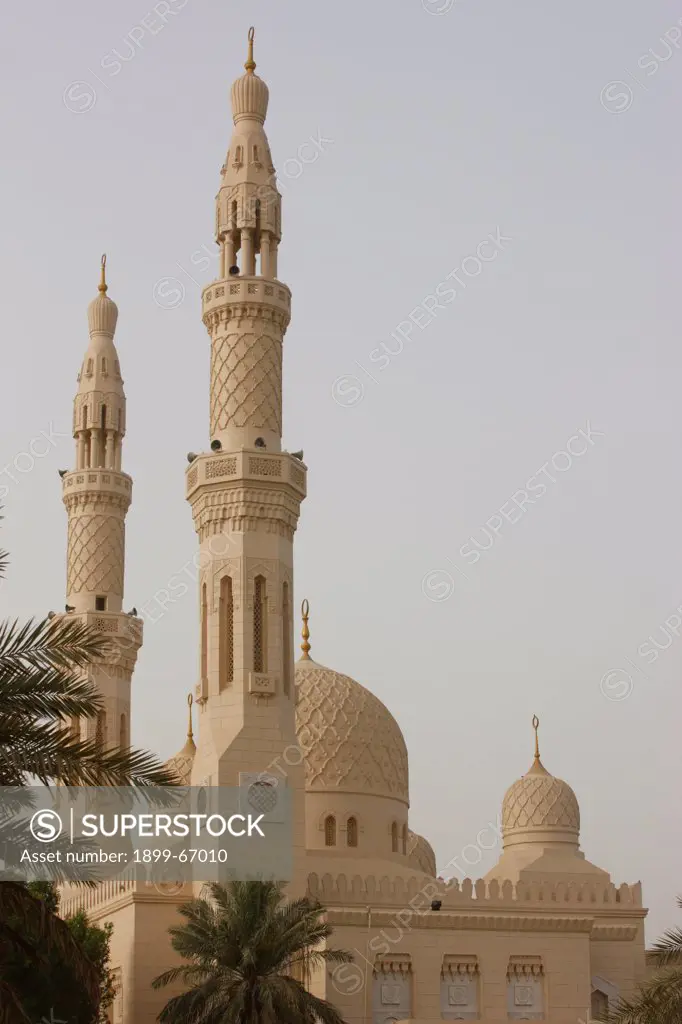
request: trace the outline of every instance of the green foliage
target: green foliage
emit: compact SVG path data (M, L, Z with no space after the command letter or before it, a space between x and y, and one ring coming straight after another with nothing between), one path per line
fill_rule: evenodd
M96 741L77 738L64 728L70 718L95 718L103 708L102 698L87 674L88 667L106 654L106 644L100 635L77 620L57 618L36 623L0 622L0 786L22 788L38 780L43 784L172 786L178 782L155 757L141 750L103 750ZM0 1024L34 1024L41 1018L28 1015L27 1007L40 995L44 972L48 978L55 962L67 969L68 983L96 1008L100 1000L101 981L97 958L103 951L102 940L82 922L65 923L54 914L54 893L34 887L33 891L19 881L1 881L0 886ZM11 823L3 819L3 842L12 842ZM7 554L0 550L0 579L7 565ZM79 935L96 958L92 961L74 935ZM69 1024L78 1020L71 1014Z
M303 898L286 902L281 887L271 882L250 881L207 886L205 898L194 900L178 909L187 922L170 930L173 946L186 962L156 978L153 984L155 988L182 982L189 990L169 1000L158 1018L164 1024L343 1024L343 1019L334 1006L307 991L301 980L310 976L312 970L324 963L344 963L353 960L349 952L325 948L332 929L323 918L324 909L318 902Z
M106 1020L106 1010L113 998L112 976L109 967L109 945L113 926L107 923L102 927L89 922L85 913L81 911L63 921L73 943L70 949L57 948L45 949L42 930L15 919L14 924L20 927L24 948L14 949L0 968L0 977L4 977L21 998L21 1009L25 1019L34 1023L63 1021L69 1024L97 1024ZM55 886L47 881L29 884L28 890L31 897L42 903L49 914L53 916L58 908L59 898ZM74 963L74 950L79 958L87 958L96 979L96 986L85 985Z

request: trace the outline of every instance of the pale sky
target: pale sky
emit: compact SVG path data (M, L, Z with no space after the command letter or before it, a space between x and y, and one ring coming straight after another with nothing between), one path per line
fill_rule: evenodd
M342 4L188 0L71 1L67 4L5 5L2 16L3 175L1 261L3 285L2 544L12 552L10 572L0 591L0 616L40 616L64 604L66 524L57 469L73 467L70 409L87 340L86 306L96 293L100 254L108 252L109 295L119 304L118 346L129 402L123 468L134 477L134 500L127 521L126 607L146 608L145 640L133 683L133 741L168 757L185 741L185 695L196 683L198 627L194 590L162 611L154 596L191 562L198 546L184 492L185 452L207 448L209 339L200 319L200 290L218 272L213 253L214 198L230 136L229 86L242 70L248 26L256 24L256 62L271 91L267 130L284 197L279 276L293 289L293 319L285 340L285 448L304 449L310 484L296 539L297 600L310 599L312 657L361 681L388 705L403 729L411 756L411 826L429 838L443 867L497 817L505 789L531 765L533 713L538 713L544 765L574 786L582 809L582 850L618 883L643 881L649 942L680 917L680 702L682 577L679 294L681 16L673 0L506 4L489 0L347 0ZM470 872L483 874L497 858L493 849Z

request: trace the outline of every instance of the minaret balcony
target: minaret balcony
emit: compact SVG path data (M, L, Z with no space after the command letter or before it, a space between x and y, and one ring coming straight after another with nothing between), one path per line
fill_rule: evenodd
M202 290L202 310L204 319L209 314L232 304L243 306L250 303L276 311L284 315L288 323L291 307L291 292L287 286L276 280L257 276L235 276L213 282Z
M186 469L186 496L189 500L196 490L217 485L222 488L231 483L242 487L248 482L260 487L273 487L289 489L300 502L306 495L306 481L307 467L300 459L288 452L262 452L256 449L244 449L237 452L225 453L205 453L197 456Z
M98 492L104 495L115 495L126 499L130 502L132 495L132 479L129 475L116 470L100 468L90 468L71 471L65 474L62 480L63 497L65 500L73 495L85 493Z

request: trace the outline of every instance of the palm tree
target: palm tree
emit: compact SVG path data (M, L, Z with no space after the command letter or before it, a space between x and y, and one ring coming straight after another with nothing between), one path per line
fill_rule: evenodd
M207 898L196 899L178 909L187 922L170 930L173 948L189 963L171 969L154 980L153 985L157 989L179 980L192 987L184 993L169 1000L157 1019L164 1024L316 1024L343 1024L343 1018L330 1003L311 994L298 979L308 977L310 970L326 962L349 962L353 958L347 951L318 948L332 933L330 925L322 919L324 908L317 902L304 897L286 902L281 886L271 881L234 881L225 886L214 883L207 887Z
M0 787L25 787L35 780L45 785L60 783L67 785L170 786L178 783L153 755L133 749L103 750L98 742L74 737L64 723L76 717L95 718L104 707L93 683L84 677L84 670L106 652L100 635L77 621L47 619L34 624L0 623ZM1 881L0 886L0 1024L26 1024L21 994L12 986L2 968L16 952L21 952L38 968L53 951L71 962L78 976L96 1001L99 983L96 969L75 941L67 925L19 881ZM0 550L0 579L7 565L7 553ZM11 834L11 821L3 838Z
M30 622L20 627L15 623L0 623L0 786L26 786L35 778L45 785L57 782L67 785L105 786L168 786L178 783L152 754L132 749L103 749L96 739L82 740L64 727L73 718L95 718L103 708L102 700L93 683L82 675L88 666L104 654L107 642L89 627L76 620L46 620L38 623Z
M610 1024L679 1024L682 1020L682 929L674 928L666 931L647 954L648 963L662 969L640 988L636 996L629 1000L620 1000L611 1012L604 1019ZM682 909L682 897L678 897L678 906Z

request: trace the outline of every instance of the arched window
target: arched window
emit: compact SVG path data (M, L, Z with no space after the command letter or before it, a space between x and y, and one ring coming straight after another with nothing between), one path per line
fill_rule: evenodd
M242 161L242 146L237 146L235 152L235 163L239 165Z
M107 406L103 403L101 410L101 421L100 425L103 430L106 429L107 422Z
M258 162L259 160L259 152L258 148L255 144L253 147L253 158L254 162Z
M221 579L220 588L219 654L220 666L220 688L222 689L229 683L233 681L234 673L234 622L232 577L226 576Z
M89 358L87 362L87 369L86 371L87 375L92 375L93 371L93 359Z
M262 673L266 671L266 649L267 645L266 628L267 617L266 612L266 582L264 577L259 575L254 579L254 608L253 631L253 672Z
M406 856L407 850L407 836L408 830L406 824L403 824L402 829L402 854Z
M128 745L127 732L127 723L125 714L121 714L119 726L119 747L122 749L127 749Z
M292 628L290 612L289 591L289 586L288 582L283 582L282 607L282 640L283 662L283 691L285 695L289 695L290 689L291 665L292 656L291 641L291 634Z
M398 827L397 822L394 821L391 826L391 842L392 852L398 852Z
M347 830L346 834L348 847L357 847L358 843L358 830L357 819L353 816L348 818L347 823Z
M597 1019L601 1019L607 1015L609 1008L609 1000L607 995L598 990L594 990L591 995L591 1016Z
M325 839L325 846L332 847L336 845L336 819L332 814L326 817L324 825Z
M102 373L105 374L107 373L107 361L105 357L102 357Z
M201 589L201 674L202 696L207 697L208 693L208 621L207 594L207 587L204 582Z

